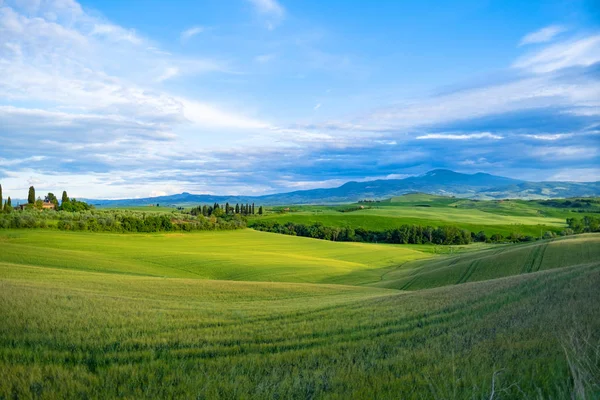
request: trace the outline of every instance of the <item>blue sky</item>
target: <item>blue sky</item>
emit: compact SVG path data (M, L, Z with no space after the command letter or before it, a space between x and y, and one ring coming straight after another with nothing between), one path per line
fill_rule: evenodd
M226 194L260 194L339 185L346 181L403 177L445 167L462 172L483 172L536 181L549 180L600 181L600 7L596 1L391 1L363 2L352 1L218 0L189 1L111 0L0 0L0 180L5 194L22 199L31 184L40 192L68 190L72 196L100 198L142 197L183 192Z

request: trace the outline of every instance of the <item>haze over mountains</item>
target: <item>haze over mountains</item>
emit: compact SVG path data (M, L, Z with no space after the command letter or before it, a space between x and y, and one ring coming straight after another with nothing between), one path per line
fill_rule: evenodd
M154 204L173 205L225 202L234 203L257 203L267 205L334 203L345 203L368 199L380 200L408 193L416 192L475 199L502 199L506 198L525 199L537 199L596 196L600 195L600 182L530 182L483 173L466 174L438 168L422 175L399 179L384 179L360 182L348 182L338 187L295 191L291 192L257 196L213 195L184 193L166 196L132 199L110 200L86 200L97 206L137 206Z

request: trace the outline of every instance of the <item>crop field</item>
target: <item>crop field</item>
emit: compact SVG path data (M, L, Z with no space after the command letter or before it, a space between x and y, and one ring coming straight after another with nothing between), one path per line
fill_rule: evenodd
M456 254L432 254L430 246L385 245L332 242L245 230L178 234L126 234L18 230L0 232L0 398L198 398L299 399L322 398L485 399L599 397L600 368L600 235L592 234L520 245L462 245Z
M550 231L559 232L566 227L566 218L581 215L549 207L545 207L533 202L512 200L508 201L478 201L420 194L411 194L380 202L362 204L365 209L348 212L339 212L349 206L301 206L291 207L289 212L279 212L283 207L275 208L259 219L273 219L282 224L288 222L307 224L321 223L326 226L360 228L371 230L381 230L392 229L404 224L439 226L454 225L472 232L484 231L488 236L497 233L507 236L514 232L539 238L541 232Z

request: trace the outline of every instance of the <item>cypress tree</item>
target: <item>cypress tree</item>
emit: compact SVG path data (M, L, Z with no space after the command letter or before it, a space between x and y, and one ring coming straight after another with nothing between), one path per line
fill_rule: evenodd
M10 196L7 199L7 201L5 205L5 210L6 212L10 212L12 209L11 199Z
M260 206L258 212L259 215L263 215L263 208L264 207Z
M255 205L256 204L252 203L251 210L251 214L255 215L253 214L255 214Z
M225 213L228 214L229 214L230 207L228 201L225 206Z
M63 191L62 196L61 203L64 203L69 201L69 199L66 191Z
M2 187L0 183L0 206L2 206L3 202Z
M240 207L238 202L235 207L235 213L238 214L240 213Z
M28 196L28 203L30 204L34 204L36 199L35 196L35 188L32 186L30 186Z

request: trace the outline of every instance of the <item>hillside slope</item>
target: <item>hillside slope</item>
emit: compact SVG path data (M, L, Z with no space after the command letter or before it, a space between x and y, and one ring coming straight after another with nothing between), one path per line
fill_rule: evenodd
M547 241L542 241L529 244L502 246L470 253L467 253L430 260L408 262L400 266L393 271L383 275L381 281L371 285L377 287L390 288L402 290L417 290L450 285L456 285L468 282L482 281L552 269L582 265L600 265L600 234L586 234Z
M0 263L0 398L93 398L306 399L393 398L412 399L437 398L497 398L491 393L502 393L502 398L570 398L576 393L591 399L600 395L598 367L586 361L597 357L600 327L600 265L556 269L491 281L405 293L385 289L305 284L235 282L149 277Z

